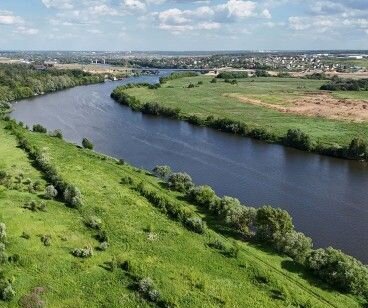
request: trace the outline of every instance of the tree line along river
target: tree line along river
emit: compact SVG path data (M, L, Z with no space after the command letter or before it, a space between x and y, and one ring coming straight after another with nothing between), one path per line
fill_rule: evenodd
M207 184L214 188L219 195L227 195L237 197L244 203L255 207L267 204L285 209L292 215L296 228L312 238L316 246L326 247L331 245L368 263L368 165L363 163L332 158L304 152L277 145L267 144L249 139L219 132L209 128L193 126L185 122L149 116L134 112L129 108L115 103L110 97L112 90L119 85L129 83L158 82L159 76L130 77L122 81L78 87L59 92L24 100L15 104L12 117L29 125L39 123L51 130L61 129L66 140L79 143L85 136L95 144L95 150L118 158L123 158L135 166L149 169L162 164L170 165L175 171L184 171L190 174L196 184Z

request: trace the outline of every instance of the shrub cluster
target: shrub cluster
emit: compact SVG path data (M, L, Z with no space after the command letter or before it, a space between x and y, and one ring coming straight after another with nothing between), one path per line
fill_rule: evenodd
M201 234L205 232L206 226L204 222L197 216L195 216L193 212L180 205L176 202L171 201L167 197L147 188L143 183L139 183L135 188L139 193L162 212L167 215L171 218L180 222L189 230L197 233Z
M177 191L184 192L188 191L189 189L193 187L193 182L191 177L186 173L179 172L177 173L171 173L168 178L168 184L169 188Z
M66 182L58 173L55 167L51 164L49 159L46 154L30 144L28 140L24 137L21 131L17 128L17 124L13 121L9 121L9 127L7 128L12 130L16 136L18 140L19 146L23 149L29 154L30 158L34 160L36 166L39 170L43 172L47 181L52 184L55 189L60 193L62 200L70 206L76 208L80 207L82 204L82 196L78 188L75 186Z
M248 78L248 72L240 71L229 71L227 72L222 72L218 74L216 78L223 79L233 79Z
M93 248L89 246L82 248L76 248L71 251L72 255L79 258L88 258L93 256Z
M368 79L347 79L333 78L331 81L325 84L320 87L321 90L336 91L368 91Z
M48 185L45 190L44 198L45 197L47 199L53 199L58 195L58 191L56 189L53 185Z
M163 116L173 118L178 118L180 113L180 109L178 108L174 108L162 106L157 103L153 102L148 102L146 103L145 103L141 106L140 111L145 114L153 115L158 116Z
M165 179L169 178L168 177L172 172L171 168L169 166L165 165L162 166L158 165L152 170L155 175L160 178L165 180Z
M304 133L299 129L289 129L284 139L284 143L288 146L289 146L305 151L309 151L313 149L313 145L310 136Z
M257 69L254 74L257 77L270 77L271 75L265 70L261 69Z
M13 288L11 281L11 280L3 278L5 277L0 277L0 299L4 301L10 301L15 297L16 293Z
M83 138L82 142L82 146L86 149L93 150L94 146L92 142L88 139L87 138Z
M40 124L37 124L33 125L33 129L32 127L33 132L43 133L47 133L47 129Z

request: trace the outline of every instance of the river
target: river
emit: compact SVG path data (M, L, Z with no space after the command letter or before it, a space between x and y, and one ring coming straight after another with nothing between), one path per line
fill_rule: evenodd
M245 138L219 132L212 129L194 126L180 121L154 117L132 112L129 108L116 103L109 97L112 90L120 84L135 82L158 82L158 76L131 77L122 81L78 87L21 101L15 104L12 117L29 125L40 123L50 130L61 129L66 140L80 144L83 137L89 138L95 144L95 150L118 158L123 158L135 166L150 169L159 164L168 164L175 170L188 172L197 184L208 184L214 188L219 195L235 196L247 205L258 206L266 204L286 209L293 217L296 228L313 238L316 247L332 246L341 249L368 264L368 165L359 162L342 160L303 152L276 145L271 145Z

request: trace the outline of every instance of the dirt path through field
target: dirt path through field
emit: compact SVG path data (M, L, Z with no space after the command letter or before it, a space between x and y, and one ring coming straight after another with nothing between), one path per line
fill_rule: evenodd
M306 93L305 95L293 100L286 101L284 106L264 102L260 99L245 95L236 93L224 94L225 97L235 98L240 101L246 103L260 106L276 110L285 113L290 113L314 117L323 117L331 119L348 120L359 122L368 121L368 100L336 99L329 93L314 92L316 93Z

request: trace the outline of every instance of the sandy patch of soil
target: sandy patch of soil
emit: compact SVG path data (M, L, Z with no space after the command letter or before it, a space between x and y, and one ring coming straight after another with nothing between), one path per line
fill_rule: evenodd
M223 96L235 98L242 102L272 109L282 112L314 117L322 117L331 119L348 120L359 122L368 121L368 100L337 99L328 93L323 93L317 92L315 93L307 93L303 96L286 102L286 105L282 106L263 102L261 100L241 94L225 94Z

